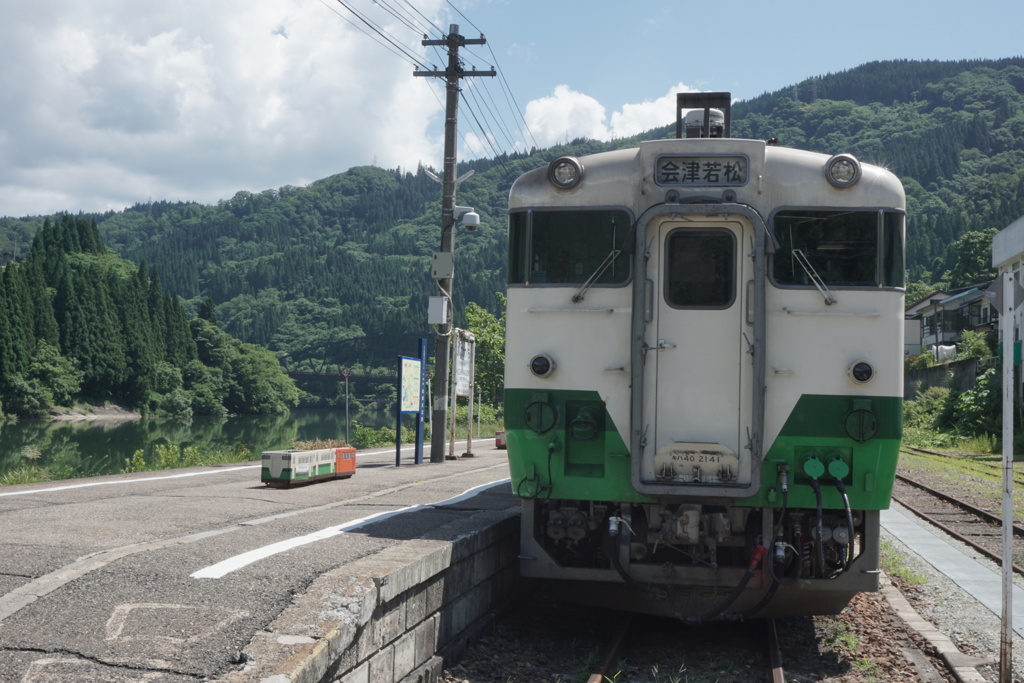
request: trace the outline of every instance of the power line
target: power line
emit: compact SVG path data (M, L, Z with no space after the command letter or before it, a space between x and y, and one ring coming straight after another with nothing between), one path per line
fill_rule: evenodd
M478 27L449 0L446 0L447 4L458 14L470 24L477 32L482 34L484 32Z
M417 25L414 17L410 18L407 13L401 11L397 8L389 5L387 0L373 0L377 5L397 19L400 22L417 34L423 34L427 32L421 25Z
M489 43L485 43L491 56L491 63L494 64L499 76L499 81L502 85L506 100L509 106L522 122L525 129L533 143L534 148L539 146L531 131L521 110L513 95L501 68L498 59ZM460 10L450 0L446 0L447 4L460 16L464 19L475 29L483 35L483 31L478 27ZM508 102L509 98L512 102Z
M490 104L485 101L484 106L494 119L497 125L501 130L510 148L514 149L516 145L512 135L508 132L508 126L503 117L491 93L491 88L484 88L483 92Z
M362 27L357 24L333 7L328 4L325 0L319 0L322 4L337 15L342 19L386 49L405 61L410 61L408 56L397 50L387 41L382 41L379 37L369 33ZM418 66L418 62L410 62Z
M464 104L485 146L503 166L502 152L495 146L499 135L512 152L518 147L503 114L488 86L483 84L483 97L471 90L468 94L472 104L464 97L459 98ZM372 20L367 13L356 8L351 0L337 0L338 4L348 12L343 14L324 0L320 1L351 25L389 51L415 67L421 72L413 75L441 74L435 67L431 72L427 67L426 57L418 54L378 23ZM440 48L448 40L444 32L409 0L374 0L374 4L407 29L424 37L421 45L433 48L437 59L442 64L447 58ZM528 135L534 147L538 146L502 72L495 66L486 75L498 75L506 105L519 123L520 138ZM451 9L479 31L473 22L449 0L446 0ZM487 44L482 33L479 40L465 40L460 47ZM427 40L428 33L442 36L442 40ZM468 55L480 61L485 61L484 57L472 53L467 50ZM430 92L444 109L436 91L431 87ZM468 148L468 142L460 130L457 135ZM497 62L494 52L488 45L490 56ZM467 75L477 75L466 71ZM458 63L461 70L461 58Z
M522 111L515 99L510 88L498 63L497 58L489 44L488 48L490 52L496 68L499 74L499 82L502 84L506 99L507 104L511 98L509 105L523 123L525 129L533 143L534 148L539 146L530 129Z
M424 15L414 6L407 0L401 0L406 4L417 14L421 17L435 30L438 35L443 35L444 33L443 29L435 24L428 18Z
M389 45L393 48L392 52L397 51L415 66L422 68L425 66L422 60L416 55L407 49L394 38L384 29L359 12L350 4L344 0L335 0L341 5L350 12L375 34L385 41ZM351 24L372 38L373 36L361 27L343 16Z

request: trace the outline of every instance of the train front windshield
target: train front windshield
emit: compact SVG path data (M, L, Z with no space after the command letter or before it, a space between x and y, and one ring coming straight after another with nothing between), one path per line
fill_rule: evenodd
M775 284L782 286L812 286L812 272L817 274L826 286L867 288L904 287L903 213L888 211L858 211L784 210L774 216L772 230L780 246L775 252L772 273Z
M594 285L622 285L629 279L629 258L619 252L630 228L629 214L621 210L589 210L543 211L514 212L510 217L509 284L527 284L582 285L594 277Z

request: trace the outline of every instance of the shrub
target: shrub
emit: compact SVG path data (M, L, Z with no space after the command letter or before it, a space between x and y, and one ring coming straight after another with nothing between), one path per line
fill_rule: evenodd
M931 387L923 392L919 392L915 400L904 402L904 426L912 428L937 428L948 403L951 390L946 387Z
M958 395L955 400L953 408L953 422L956 429L962 433L974 435L987 434L999 434L1001 430L1002 398L1001 379L995 368L991 368L978 377L975 387Z

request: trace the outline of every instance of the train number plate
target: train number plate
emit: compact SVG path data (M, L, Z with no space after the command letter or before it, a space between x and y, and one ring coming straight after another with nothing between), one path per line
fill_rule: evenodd
M736 186L746 184L748 176L748 160L742 156L662 156L657 159L655 173L656 182L660 185L705 187L710 186Z
M675 442L661 447L655 455L655 475L657 480L665 482L692 483L727 483L736 481L739 473L739 457L724 445L711 443Z

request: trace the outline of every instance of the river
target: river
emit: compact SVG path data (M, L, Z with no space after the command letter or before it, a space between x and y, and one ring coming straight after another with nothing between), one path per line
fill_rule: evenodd
M256 460L263 450L288 449L295 440L344 439L346 434L346 411L342 408L294 411L286 415L264 416L198 417L187 420L153 418L65 422L44 420L0 421L0 475L21 467L45 468L53 479L63 479L116 473L125 468L125 463L139 448L148 453L158 444L201 447L210 450L233 450L240 445L247 446ZM368 419L360 415L360 422L368 427L393 426L393 418Z

